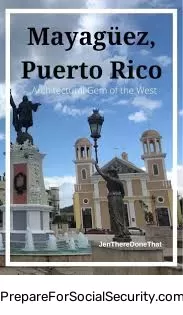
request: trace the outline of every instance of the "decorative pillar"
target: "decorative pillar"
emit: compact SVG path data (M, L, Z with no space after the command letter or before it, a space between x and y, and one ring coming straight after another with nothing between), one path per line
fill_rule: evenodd
M130 220L130 225L131 227L135 227L137 226L136 223L136 216L135 212L134 201L129 201L129 206Z
M95 212L95 220L96 228L100 228L98 229L102 228L101 217L100 203L100 199L99 192L98 183L94 183L94 196Z
M133 195L132 187L132 183L131 179L127 179L126 181L127 185L127 189L128 197L132 197Z
M146 182L146 180L142 179L141 182L142 192L142 196L147 196L148 194Z
M156 139L154 140L155 144L155 151L157 154L160 150L159 149L158 139Z
M149 139L147 139L147 153L149 153L150 152Z
M143 141L143 148L145 154L146 152L145 143Z
M131 227L135 227L136 225L136 217L134 205L134 201L132 200L130 200L129 203L129 213L130 225ZM126 182L127 183L127 187L128 197L132 197L133 196L132 183L131 179L127 179Z

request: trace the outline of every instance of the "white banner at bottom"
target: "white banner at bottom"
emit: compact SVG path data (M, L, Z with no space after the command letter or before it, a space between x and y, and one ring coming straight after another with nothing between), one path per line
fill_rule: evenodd
M53 313L70 315L73 314L105 314L105 315L118 313L121 314L128 313L129 315L134 314L155 314L154 311L158 314L166 312L166 315L171 314L177 310L181 310L183 306L183 276L75 276L56 276L46 275L38 276L34 275L30 276L22 275L24 276L0 276L0 314L18 314L35 315L40 314L49 315Z

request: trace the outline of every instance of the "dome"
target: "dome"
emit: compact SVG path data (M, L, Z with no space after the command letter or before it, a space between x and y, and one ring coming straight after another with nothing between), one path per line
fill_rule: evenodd
M141 137L142 138L161 138L161 137L158 131L154 130L148 130L144 131Z
M90 146L91 146L91 145L90 141L86 138L80 138L75 142L75 146L79 146L77 145L83 146L87 146L85 145Z

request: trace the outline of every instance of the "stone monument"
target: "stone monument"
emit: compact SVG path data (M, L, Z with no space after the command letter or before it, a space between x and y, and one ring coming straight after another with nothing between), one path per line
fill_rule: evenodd
M33 122L32 111L37 111L39 104L34 104L28 100L27 96L24 96L22 101L17 109L12 96L10 93L10 103L13 109L13 125L17 134L16 143L11 143L10 152L10 199L11 205L10 209L11 223L11 247L21 248L25 246L25 241L27 230L31 231L35 247L37 242L39 248L41 248L48 239L50 233L54 233L50 229L50 213L53 208L47 205L47 196L44 184L44 179L43 175L42 162L45 154L40 153L38 148L33 143L33 138L28 132L29 127L33 126ZM25 131L21 130L24 126Z

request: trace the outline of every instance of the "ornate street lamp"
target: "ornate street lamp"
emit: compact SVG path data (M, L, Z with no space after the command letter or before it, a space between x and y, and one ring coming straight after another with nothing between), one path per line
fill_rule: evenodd
M96 162L98 165L98 157L97 150L98 146L97 141L101 136L101 129L104 121L104 117L100 115L99 111L98 109L94 109L92 115L88 117L88 122L90 127L91 133L91 137L93 138L94 142L95 154L96 158Z

